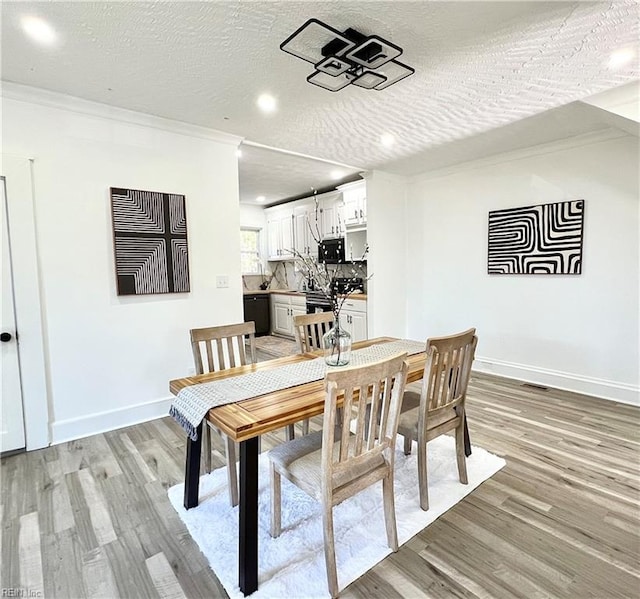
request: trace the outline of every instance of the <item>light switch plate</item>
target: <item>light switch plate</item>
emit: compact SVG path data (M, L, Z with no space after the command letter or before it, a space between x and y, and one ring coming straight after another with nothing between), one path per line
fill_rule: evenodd
M218 275L220 276L216 276L216 288L228 288L229 286L229 279L227 275Z

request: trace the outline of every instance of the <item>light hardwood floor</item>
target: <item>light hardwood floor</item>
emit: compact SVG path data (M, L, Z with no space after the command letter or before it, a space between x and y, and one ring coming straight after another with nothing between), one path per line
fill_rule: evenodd
M557 390L543 391L496 377L473 375L467 406L472 443L504 457L508 465L406 544L342 592L342 597L473 598L500 597L640 598L639 435L640 409ZM185 434L169 417L33 452L3 458L1 467L2 561L0 573L2 589L27 589L46 598L114 597L222 597L227 596L167 499L166 489L183 479ZM263 451L284 438L280 434L263 438ZM225 465L221 447L217 447L214 466Z

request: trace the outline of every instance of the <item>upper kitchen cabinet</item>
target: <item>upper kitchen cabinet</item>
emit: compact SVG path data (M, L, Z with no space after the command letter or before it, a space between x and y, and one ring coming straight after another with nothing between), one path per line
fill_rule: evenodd
M297 252L303 256L314 256L317 252L317 239L322 238L321 227L321 213L318 207L318 213L316 218L316 204L315 199L309 199L294 202L293 214L294 232L294 246Z
M318 196L313 196L278 206L266 208L268 260L272 261L285 260L290 260L294 258L294 250L302 256L317 256L318 242L324 238L332 238L343 237L345 233L342 197L341 192L329 192Z
M344 236L344 222L342 194L337 193L324 194L320 201L322 229L321 232L323 238L338 237Z
M268 260L272 261L292 259L293 255L292 251L294 247L294 230L293 232L294 219L293 208L289 205L266 208L265 210L267 221L268 253Z
M367 220L366 197L366 182L362 180L338 186L338 188L342 193L344 217L344 223L346 227L365 227Z

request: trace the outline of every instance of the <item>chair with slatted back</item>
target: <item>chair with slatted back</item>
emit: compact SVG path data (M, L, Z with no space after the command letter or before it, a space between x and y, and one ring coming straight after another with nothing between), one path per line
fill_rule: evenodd
M300 315L294 317L294 330L296 339L298 346L299 353L311 352L322 349L322 337L333 325L334 317L331 311ZM302 432L304 436L309 433L309 419L302 420ZM288 440L294 439L293 425L289 425L288 430Z
M294 328L296 339L300 353L310 352L322 349L322 337L333 326L334 318L332 311L328 311L301 315L294 317Z
M449 336L429 338L426 344L427 358L423 375L421 393L407 389L404 395L403 404L397 434L404 436L404 454L410 455L413 440L417 441L418 451L418 472L421 508L428 511L427 443L436 437L450 431L455 431L457 464L460 483L468 484L464 447L465 405L467 389L477 342L474 327L464 332Z
M396 431L407 374L406 353L363 366L328 370L324 380L325 396L323 430L282 444L269 452L271 468L271 536L278 537L281 532L281 476L286 478L322 504L325 558L329 591L334 598L339 592L336 567L333 518L333 507L377 482L382 481L387 543L394 552L398 549L394 499L394 460ZM344 409L338 408L344 401Z
M191 329L190 334L196 373L203 374L237 366L256 363L255 342L255 322L247 322L237 324ZM238 504L238 487L236 465L236 447L235 443L205 419L208 426L203 427L203 438L205 457L205 467L207 472L211 472L211 430L217 431L222 437L225 447L228 477L229 494L232 507ZM249 342L249 355L247 356L245 341L247 337Z

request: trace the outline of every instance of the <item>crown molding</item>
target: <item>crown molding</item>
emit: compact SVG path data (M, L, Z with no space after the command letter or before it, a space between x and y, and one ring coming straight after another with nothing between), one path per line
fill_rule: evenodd
M236 147L243 141L243 137L204 127L166 118L120 108L43 89L9 82L1 81L0 94L3 98L40 105L119 122L158 129L172 133L214 141Z
M579 100L583 103L595 106L602 109L609 110L621 107L627 105L636 109L636 123L640 114L639 104L640 100L640 80L636 80L625 84Z
M407 177L410 184L419 183L423 181L431 180L459 174L465 171L469 171L520 160L593 144L633 136L628 133L612 127L608 127L599 130L521 149L504 152L483 158L455 164L434 171L430 171Z

